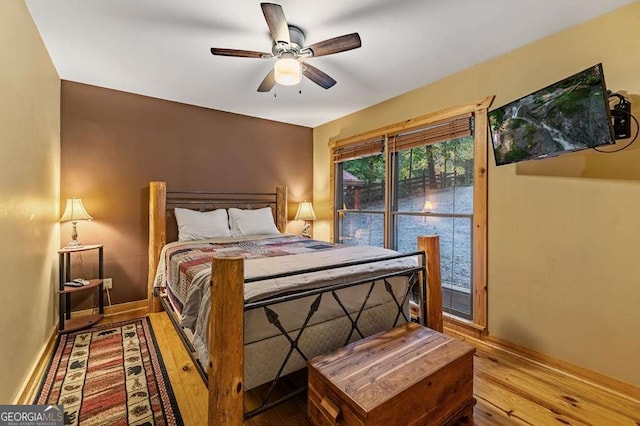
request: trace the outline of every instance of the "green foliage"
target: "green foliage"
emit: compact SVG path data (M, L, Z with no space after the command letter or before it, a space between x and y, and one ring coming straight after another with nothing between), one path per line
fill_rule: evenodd
M523 125L527 124L527 120L520 118L516 117L509 120L509 124L510 130L514 130L514 131L521 127Z
M398 175L400 180L412 177L419 177L429 175L429 149L432 156L433 166L435 173L450 173L455 171L460 174L465 172L464 164L470 160L473 160L473 137L464 137L434 144L429 146L428 150L423 147L420 147L400 152L398 158Z
M506 153L504 157L504 162L511 162L523 160L528 158L529 152L524 148L514 145L511 150Z
M358 178L364 181L366 185L374 183L379 183L383 181L385 173L384 154L380 154L378 155L372 156L346 161L344 164L344 169Z
M552 111L556 109L562 114L566 116L570 116L576 112L582 109L581 105L587 97L592 96L591 89L588 87L581 86L566 92L559 96L557 100L556 107L551 110Z
M530 148L531 148L534 143L535 143L536 139L535 137L538 131L538 128L532 124L528 123L527 123L524 128L524 134L523 139L526 140Z
M489 118L492 130L496 130L499 129L503 125L505 118L505 112L503 108L499 108L489 113Z
M436 174L456 172L461 175L467 172L469 162L473 160L473 137L464 137L431 145L426 148L424 146L399 152L397 157L398 165L397 171L399 180L420 177L429 175L430 165ZM344 161L344 169L363 181L365 185L383 182L385 173L384 154Z

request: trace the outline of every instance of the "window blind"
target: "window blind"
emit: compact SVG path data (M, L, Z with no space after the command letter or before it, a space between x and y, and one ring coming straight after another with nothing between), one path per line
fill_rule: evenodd
M385 139L381 136L377 136L377 137L351 143L342 147L334 148L332 150L333 163L337 163L379 154L384 152L384 143Z
M473 131L472 113L462 115L433 123L413 129L403 130L401 133L388 135L390 142L389 151L395 152L432 144L467 136L471 136Z

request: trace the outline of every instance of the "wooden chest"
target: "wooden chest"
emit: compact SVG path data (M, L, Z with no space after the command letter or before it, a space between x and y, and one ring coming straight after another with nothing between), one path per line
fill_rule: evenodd
M333 353L316 357L309 362L308 416L314 425L448 425L465 416L472 416L473 403L473 355L476 349L463 342L414 323L409 323L353 343Z

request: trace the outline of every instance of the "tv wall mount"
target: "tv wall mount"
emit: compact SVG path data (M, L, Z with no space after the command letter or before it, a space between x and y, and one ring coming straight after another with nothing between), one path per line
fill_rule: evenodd
M611 114L613 121L614 139L626 139L631 137L631 103L629 99L617 93L609 91L608 96L610 98L614 97L618 99L618 103L614 105L611 110Z

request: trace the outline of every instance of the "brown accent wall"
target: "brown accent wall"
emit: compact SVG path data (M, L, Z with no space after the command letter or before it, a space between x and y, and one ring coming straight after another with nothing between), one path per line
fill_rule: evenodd
M169 189L225 191L274 191L277 185L289 186L289 218L293 218L297 202L312 198L313 135L309 128L213 110L71 82L63 80L61 110L61 206L68 197L81 197L88 212L95 218L92 222L78 222L79 240L83 243L104 243L105 277L113 277L112 303L146 299L148 226L148 182L154 180L166 181ZM92 276L95 272L95 255L88 253L81 256L73 263L74 276ZM63 223L61 227L61 244L65 245L71 237L71 223ZM85 308L91 298L85 301L77 301Z

